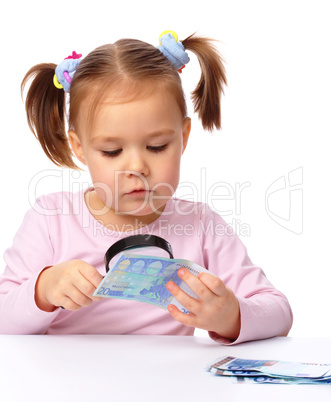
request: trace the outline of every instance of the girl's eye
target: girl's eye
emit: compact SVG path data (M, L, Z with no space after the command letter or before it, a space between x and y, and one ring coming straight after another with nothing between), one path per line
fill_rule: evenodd
M153 152L158 153L156 152L160 152L166 149L168 145L169 144L165 144L161 146L148 146L147 148Z
M101 151L103 156L110 157L115 157L119 155L122 150L120 149L116 149L118 150L110 151Z
M168 146L168 144L163 144L165 145L157 146L147 146L147 149L154 153L157 153L165 150ZM106 151L102 150L101 152L103 156L110 157L115 157L119 155L121 153L122 149L118 149L116 150L110 151Z

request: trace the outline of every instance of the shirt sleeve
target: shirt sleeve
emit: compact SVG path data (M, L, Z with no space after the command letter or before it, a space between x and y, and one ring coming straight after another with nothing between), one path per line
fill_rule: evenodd
M291 328L293 320L292 310L285 295L276 289L267 278L262 269L252 263L242 242L227 223L207 206L206 213L201 218L204 228L204 234L202 238L202 245L206 267L213 273L220 277L225 284L230 287L235 294L239 302L241 321L241 330L238 338L234 341L224 338L213 332L209 332L209 336L216 341L226 345L233 345L248 341L270 338L276 336L286 336Z
M5 252L4 257L6 264L5 270L0 277L0 334L42 334L46 332L51 323L59 313L59 308L52 312L46 312L39 309L35 302L35 285L41 271L47 266L53 265L53 250L50 237L49 226L50 222L45 209L41 208L42 196L36 202L33 208L27 212L19 229L14 238L13 245Z

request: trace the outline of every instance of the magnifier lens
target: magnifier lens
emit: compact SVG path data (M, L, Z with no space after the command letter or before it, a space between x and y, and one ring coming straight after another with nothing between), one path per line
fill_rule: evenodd
M160 237L153 235L134 235L121 239L112 245L107 251L105 255L106 272L108 272L114 261L113 260L115 256L124 251L130 254L147 255L165 258L173 258L173 255L171 245L164 239Z

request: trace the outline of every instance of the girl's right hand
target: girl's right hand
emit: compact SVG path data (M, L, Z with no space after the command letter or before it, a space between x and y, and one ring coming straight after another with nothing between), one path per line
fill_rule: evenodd
M37 306L44 311L51 312L60 306L68 310L76 311L83 307L87 307L91 305L93 301L98 301L103 298L92 296L101 281L103 277L94 267L83 261L79 260L71 260L51 267L45 268L38 277L35 288L35 301Z

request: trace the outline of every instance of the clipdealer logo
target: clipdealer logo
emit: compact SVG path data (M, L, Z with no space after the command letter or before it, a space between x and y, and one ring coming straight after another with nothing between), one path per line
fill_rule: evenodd
M291 171L286 175L284 175L275 180L268 188L265 195L265 209L270 218L280 226L293 233L299 235L303 233L303 166Z
M76 206L72 211L71 200L71 194L92 186L87 180L83 182L80 173L66 169L49 169L37 173L31 180L29 184L29 202L36 212L50 216L58 215L81 214L81 206ZM237 218L242 214L243 201L242 197L243 191L247 192L252 186L252 182L236 183L230 183L219 181L208 187L206 168L202 168L200 172L200 183L180 182L178 188L182 194L178 198L189 201L199 200L208 205L227 220L232 216L232 220L229 224L239 236L251 236L251 226ZM265 210L269 218L280 226L293 233L299 235L303 233L303 168L299 167L273 181L265 191ZM42 189L51 180L57 181L57 185L61 184L62 190L69 189L69 193L63 193L62 204L53 209L35 203L38 192L45 193ZM97 186L113 199L113 193L105 183L94 183L94 187ZM191 211L176 211L181 215L198 213L193 203ZM94 214L99 215L104 211L97 210ZM84 221L84 227L91 224ZM117 178L122 172L117 172Z

